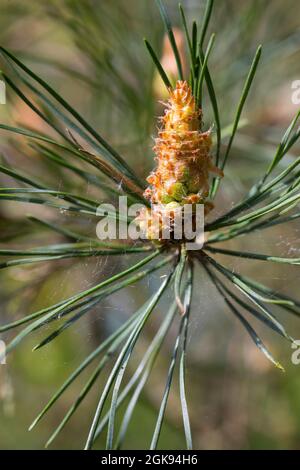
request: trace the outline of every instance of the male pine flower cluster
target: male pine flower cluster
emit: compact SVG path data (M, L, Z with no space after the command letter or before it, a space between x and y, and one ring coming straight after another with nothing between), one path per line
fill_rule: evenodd
M198 108L191 89L186 81L177 81L175 90L169 90L170 95L166 107L164 116L160 118L162 122L162 126L155 141L154 149L158 167L148 176L147 180L150 185L145 191L144 196L151 201L152 209L143 208L136 220L148 239L162 239L163 220L174 220L174 213L182 209L184 205L188 204L195 208L195 204L204 204L204 209L206 214L213 208L213 204L207 199L209 194L209 177L211 172L219 176L223 175L222 171L213 164L210 154L212 143L211 130L202 133L202 110ZM170 227L172 233L172 221Z

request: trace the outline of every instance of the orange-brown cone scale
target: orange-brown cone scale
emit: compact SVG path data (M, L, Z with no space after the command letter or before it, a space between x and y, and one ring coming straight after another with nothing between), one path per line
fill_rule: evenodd
M158 208L157 213L172 210L179 206L201 203L205 204L205 214L213 208L213 204L207 200L209 192L209 177L211 172L221 177L223 172L213 165L210 154L212 143L210 130L201 132L201 124L202 110L198 109L191 90L186 81L177 81L175 89L169 91L170 95L164 115L161 119L162 126L155 141L154 151L156 155L157 167L149 176L147 180L150 185L145 191L144 196L151 201L152 205ZM159 218L151 216L149 209L144 209L137 218L137 222L146 233L147 238L152 239L155 226L160 223Z

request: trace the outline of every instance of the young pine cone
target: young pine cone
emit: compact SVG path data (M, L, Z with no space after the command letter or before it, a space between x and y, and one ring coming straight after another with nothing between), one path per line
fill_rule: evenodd
M155 141L154 149L158 166L149 176L147 180L150 185L146 190L144 194L156 208L156 218L152 224L149 209L144 209L138 216L137 221L142 229L146 231L146 238L153 239L153 226L157 224L157 217L158 207L162 214L186 204L193 204L202 203L205 207L205 214L213 208L213 204L207 200L209 193L209 177L211 172L223 177L223 172L212 163L210 152L212 143L210 130L202 133L201 126L202 111L197 106L191 90L186 81L177 81L175 90L170 90L170 96L166 106L165 115L161 118L162 126Z

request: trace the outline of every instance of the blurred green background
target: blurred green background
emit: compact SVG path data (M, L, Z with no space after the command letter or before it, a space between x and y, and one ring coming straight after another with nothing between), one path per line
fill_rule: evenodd
M158 101L165 98L163 86L156 75L142 40L146 36L158 50L171 75L175 65L164 37L163 25L154 1L144 0L85 1L73 0L0 0L0 44L13 51L42 76L65 97L123 154L139 175L145 177L154 165L151 147L162 108ZM187 382L195 449L300 449L300 367L291 363L291 346L257 325L257 330L286 369L285 375L273 368L258 351L221 301L203 272L197 274L189 343ZM238 134L214 214L221 213L245 192L271 159L284 130L298 109L291 99L293 80L300 80L300 5L298 0L244 0L225 0L216 3L209 30L217 33L217 42L211 57L210 71L214 77L223 128L231 123L244 78L257 45L263 43L263 57L244 113L247 123ZM8 358L8 364L0 367L0 449L41 449L55 426L76 397L86 376L79 378L33 432L27 432L27 428L51 395L94 345L132 312L147 290L155 290L158 280L153 277L139 289L128 289L101 304L94 312L41 351L32 353L31 348L37 338L26 342ZM106 262L59 262L36 267L17 267L0 271L1 321L42 308L92 284L118 268L122 259L109 266ZM165 381L169 349L167 344L137 409L126 440L126 448L143 448L150 440ZM299 255L299 222L228 242L227 247L233 249L243 248L281 256ZM224 257L224 263L287 294L298 294L299 276L296 266L267 265L249 260L234 261ZM55 166L40 161L21 141L1 133L1 156L13 166L25 168L27 173L51 179L61 186L79 184L56 174ZM103 378L50 448L75 449L83 446ZM178 384L175 380L159 448L182 449L184 443L178 395ZM25 235L31 237L31 226L24 219L24 211L16 205L6 204L0 207L1 247L9 239ZM0 105L0 122L20 122L43 131L42 123L19 101L8 95L7 105ZM202 0L182 0L188 20L201 20L206 5ZM176 30L177 41L181 43L180 22L176 0L167 0L166 5ZM295 340L300 338L300 321L280 314ZM204 117L207 127L213 123L211 108L204 99ZM300 146L284 159L284 165L299 154ZM37 234L37 241L50 242L44 234ZM28 212L38 216L40 210L29 207ZM137 355L146 345L140 344ZM182 44L182 57L187 52Z

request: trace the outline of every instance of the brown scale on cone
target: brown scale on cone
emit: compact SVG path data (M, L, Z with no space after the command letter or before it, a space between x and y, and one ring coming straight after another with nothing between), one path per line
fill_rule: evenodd
M147 180L150 185L145 191L144 196L151 201L152 205L158 205L161 211L168 210L186 204L204 203L206 215L213 208L213 204L207 200L209 192L209 177L211 173L223 177L223 172L212 163L210 152L212 143L210 130L201 132L202 116L202 110L198 109L191 90L186 81L177 81L175 89L169 91L170 95L164 115L161 119L162 126L155 141L154 151L156 155L157 167L149 176ZM149 215L149 210L145 209L138 217L139 224L147 231L147 238L151 238L151 225L158 224Z

